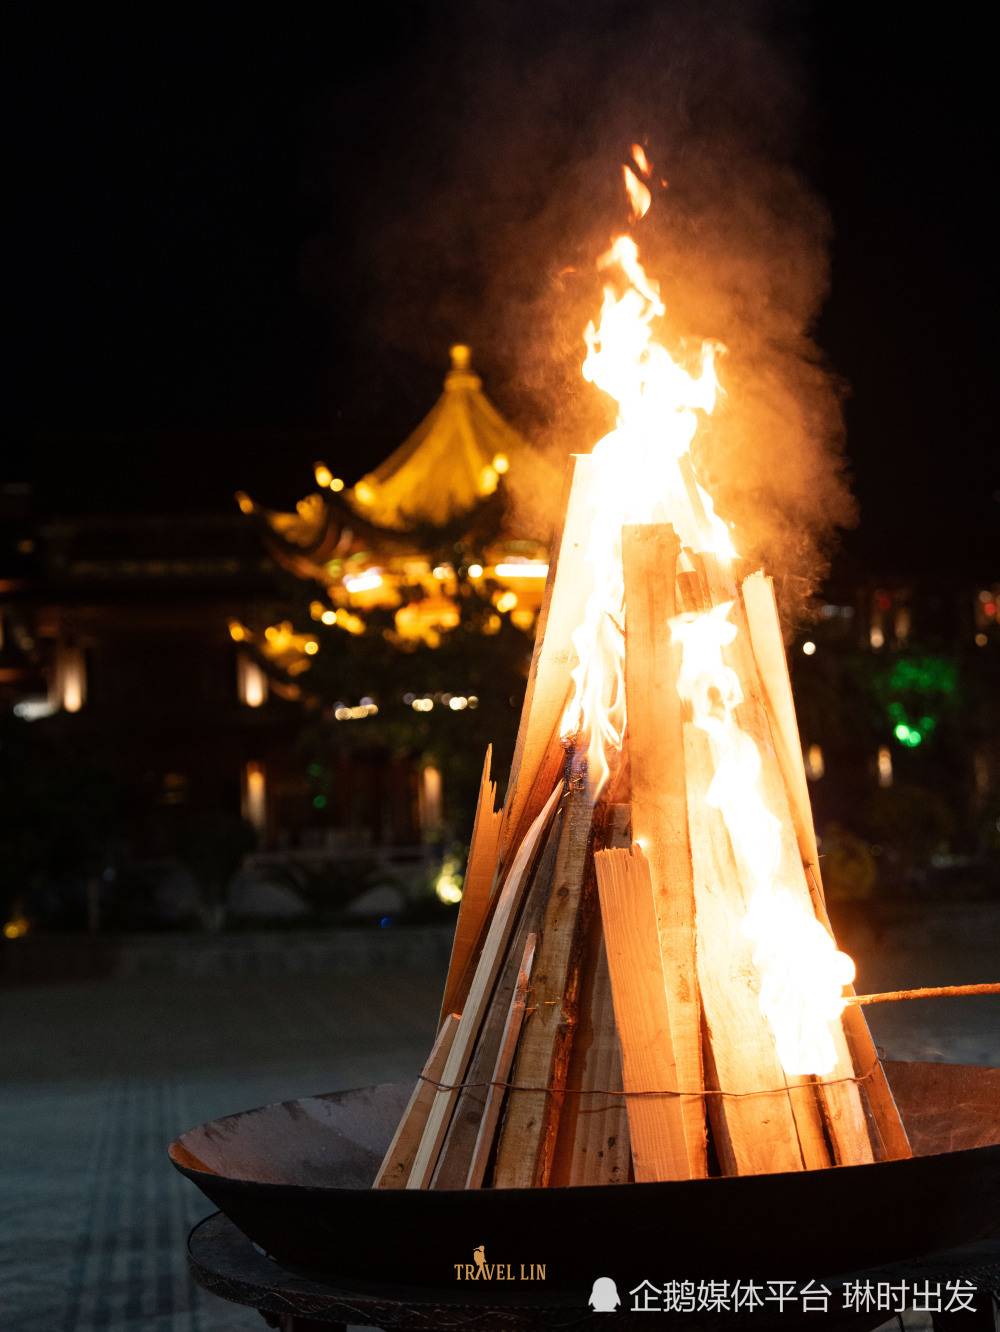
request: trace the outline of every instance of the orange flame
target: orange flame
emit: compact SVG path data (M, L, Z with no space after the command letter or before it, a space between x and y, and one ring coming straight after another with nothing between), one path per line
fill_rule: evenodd
M631 204L633 220L638 220L645 216L651 204L651 194L647 186L638 179L629 166L623 164L622 168L625 186Z
M683 546L695 552L711 552L725 563L736 557L727 525L715 514L711 499L695 478L688 451L703 413L710 413L721 390L714 368L721 345L704 341L694 372L673 358L652 331L665 312L657 282L644 273L634 240L620 235L597 263L607 277L599 324L588 324L582 376L618 401L616 427L593 448L592 518L586 558L593 571L593 590L573 639L578 660L560 734L573 749L573 779L596 802L620 753L625 726L624 649L625 604L620 532L625 524L657 521L672 524ZM743 931L754 944L754 961L761 978L760 1005L775 1032L779 1056L787 1073L827 1073L838 1059L829 1024L843 1012L842 987L853 978L853 962L840 951L809 908L780 883L781 826L756 789L762 761L752 738L739 728L732 712L743 699L738 676L723 663L722 649L738 632L728 617L732 601L701 615L676 617L670 630L683 647L678 690L691 706L694 722L710 736L716 769L706 799L723 814L740 870L752 890ZM625 167L625 181L637 218L648 208L649 190ZM639 169L648 174L649 165L639 145L632 148Z
M652 168L641 145L637 144L633 144L631 149L633 158L643 175L648 178L652 172Z
M573 673L574 691L563 718L562 735L581 739L575 761L579 775L586 761L586 786L596 802L620 750L626 717L624 683L624 587L621 557L621 526L660 519L673 522L683 541L697 550L712 549L724 555L733 553L724 524L712 514L710 499L692 479L689 486L679 468L698 427L697 411L711 412L719 390L714 364L720 345L706 342L701 348L699 373L693 376L653 339L652 323L664 314L657 283L644 274L634 240L622 235L598 261L599 269L613 274L619 281L605 285L600 325L589 324L585 336L588 353L583 365L583 377L609 393L619 404L617 427L593 448L594 482L589 501L593 514L586 558L594 571L594 591L588 601L583 622L572 636L579 663Z
M738 727L732 712L744 699L737 674L723 663L722 646L734 640L738 629L727 619L733 603L728 601L701 615L681 615L671 622L672 638L682 644L682 662L677 692L691 706L694 724L710 736L716 769L706 796L707 804L721 810L740 869L754 887L742 931L755 945L753 959L761 978L760 1008L773 1027L781 1065L789 1074L824 1074L834 1069L838 1058L829 1025L845 1008L841 989L855 977L852 959L837 950L835 943L808 906L780 883L781 827L777 818L767 809L757 788L762 760L753 739Z

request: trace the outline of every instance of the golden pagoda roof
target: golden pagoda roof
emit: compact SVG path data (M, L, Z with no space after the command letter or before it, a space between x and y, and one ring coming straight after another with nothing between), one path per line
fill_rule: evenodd
M522 437L508 425L482 392L482 381L470 368L470 350L464 345L451 347L452 367L445 379L444 392L425 419L391 456L344 494L355 513L379 527L400 530L429 526L441 527L468 512L497 489L499 475L506 471L512 456L528 446Z

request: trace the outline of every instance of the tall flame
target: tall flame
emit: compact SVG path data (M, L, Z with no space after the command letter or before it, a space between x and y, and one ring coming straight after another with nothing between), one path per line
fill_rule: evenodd
M702 413L711 413L721 389L714 368L721 344L703 341L693 371L673 358L652 331L665 312L657 282L644 273L633 238L620 235L597 263L606 277L600 323L587 325L583 377L618 401L616 427L593 448L593 483L587 502L593 514L585 559L593 569L593 590L573 639L578 661L560 733L573 752L573 780L596 803L621 750L626 720L624 677L625 608L621 537L624 524L662 522L673 524L683 546L695 552L711 552L725 564L736 557L728 529L694 475L689 452ZM774 1029L779 1057L788 1074L823 1074L835 1067L837 1056L829 1024L843 1011L842 987L853 978L854 968L810 910L780 882L781 827L757 790L761 759L754 743L733 718L742 696L738 675L724 664L722 649L737 633L728 602L702 614L676 617L670 631L683 647L678 691L691 707L694 722L710 739L716 769L706 799L723 814L739 867L753 889L742 932L754 943L753 959L761 978L760 1007ZM648 207L649 191L627 166L624 179L637 217ZM651 168L637 145L633 159L644 175Z
M685 480L680 467L698 427L697 410L711 412L719 389L714 363L721 346L707 341L701 346L699 373L693 376L653 339L652 322L665 314L657 283L643 272L634 240L622 235L598 261L599 268L619 280L605 284L600 325L588 324L583 377L618 400L617 426L593 448L593 485L588 501L593 513L586 558L594 573L594 589L573 640L579 663L573 673L574 690L563 719L562 734L566 739L580 737L577 762L581 778L585 756L588 793L596 802L621 747L626 717L624 683L624 589L620 531L625 523L671 521L687 546L732 554L727 528L713 513L710 498L692 478Z

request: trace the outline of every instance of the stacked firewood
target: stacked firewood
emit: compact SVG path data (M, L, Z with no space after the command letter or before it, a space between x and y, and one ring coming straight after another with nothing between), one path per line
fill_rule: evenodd
M812 1169L910 1156L910 1148L861 1009L851 1004L831 1027L837 1062L824 1076L784 1073L771 1026L761 1010L752 943L741 931L752 887L718 808L705 799L715 771L710 739L693 721L677 687L682 654L668 627L682 612L704 612L728 602L737 633L723 653L741 688L740 725L755 741L762 761L758 790L781 827L782 887L829 930L798 733L771 582L759 572L737 582L724 563L685 548L666 522L628 526L622 532L627 729L618 762L596 800L561 732L575 654L570 635L582 621L590 584L585 567L591 459L579 456L569 477L563 529L555 544L506 802L498 812L487 758L438 1036L376 1181L379 1188L536 1187L654 1181Z

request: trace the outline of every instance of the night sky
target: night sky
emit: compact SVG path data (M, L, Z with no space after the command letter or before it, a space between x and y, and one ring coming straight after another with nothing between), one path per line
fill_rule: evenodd
M462 151L488 163L493 148L488 118L476 121L477 74L488 66L496 33L489 5L417 2L405 5L341 5L152 7L99 6L57 19L41 5L23 9L7 76L6 223L9 335L4 357L5 480L34 482L44 510L228 508L236 488L281 507L309 489L313 459L323 457L351 483L401 441L438 394L449 342L468 335L462 319L488 289L474 232L491 221L472 210L468 244L454 243L447 264L419 241L403 256L410 216L425 216L437 190L446 211L457 199L448 164L473 109ZM988 199L995 158L991 40L960 8L920 28L912 10L891 5L742 6L797 63L803 88L789 159L827 203L833 222L831 291L815 335L835 370L849 383L847 452L863 521L845 540L849 559L890 569L945 569L983 580L1000 577L1000 467L994 430L996 246ZM644 12L671 10L667 3L540 3L505 22L507 45L531 47L534 22L540 47L597 63L617 25L640 29ZM504 345L506 326L490 341L481 309L466 321L477 331L476 361L497 404L517 417L530 397ZM544 110L562 158L573 154L572 107L548 97ZM413 274L413 292L385 288L386 272ZM373 261L390 242L396 247L386 268ZM544 163L525 195L544 189ZM535 97L527 79L510 97Z

